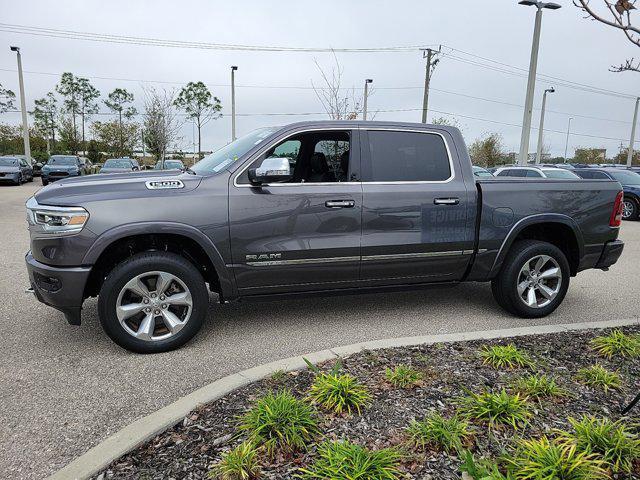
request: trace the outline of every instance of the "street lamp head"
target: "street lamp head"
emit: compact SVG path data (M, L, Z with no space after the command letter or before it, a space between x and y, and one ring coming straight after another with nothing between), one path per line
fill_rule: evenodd
M373 79L366 79L365 82L368 83L373 83Z
M537 6L538 2L537 1L527 0L522 0L518 2L520 5L531 6Z
M561 5L553 2L549 2L547 3L542 3L541 7L544 8L552 10L556 10L561 8Z
M555 88L553 87L550 88L545 90L545 92L551 93L555 93Z
M19 52L20 50L20 48L16 46L10 46L10 50L15 52Z
M238 67L236 66L231 66L231 69L234 71L238 70Z
M544 8L554 10L561 8L561 5L551 2L545 2L529 0L522 0L518 2L520 5L531 6L535 6L540 9Z

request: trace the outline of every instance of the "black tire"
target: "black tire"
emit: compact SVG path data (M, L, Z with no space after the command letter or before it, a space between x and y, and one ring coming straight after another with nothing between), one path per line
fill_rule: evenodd
M33 182L34 178L33 175L29 177L28 182Z
M570 269L568 261L563 252L556 246L546 242L531 240L519 241L512 246L497 276L492 281L492 292L495 299L500 306L508 312L523 318L539 318L551 314L562 302L568 289L570 278ZM533 307L527 305L518 293L518 282L521 270L527 262L539 255L545 255L550 257L558 264L561 274L561 279L557 293L553 299L545 306Z
M43 178L42 179L42 184L43 186L47 186L49 182Z
M200 329L208 313L209 295L204 279L198 270L186 259L176 254L165 252L146 252L137 254L116 266L108 275L101 288L98 301L98 309L100 321L104 330L111 339L121 347L136 353L156 353L165 352L178 348L190 340ZM188 287L193 303L191 314L185 325L180 331L165 339L152 341L139 339L128 333L120 323L116 314L116 304L120 293L127 282L138 275L155 271L168 272L181 280Z
M625 197L624 199L625 207L629 206L628 207L628 211L626 207L623 212L623 216L623 220L638 220L640 211L640 209L636 200L630 197ZM625 212L629 212L628 215L624 214Z

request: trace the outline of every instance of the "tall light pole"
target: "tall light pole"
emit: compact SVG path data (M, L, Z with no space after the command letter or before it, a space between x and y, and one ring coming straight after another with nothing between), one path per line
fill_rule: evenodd
M542 9L549 9L553 10L561 8L561 5L554 3L529 0L521 0L518 4L528 6L535 6L537 9L536 13L534 31L529 71L522 131L521 138L520 151L518 161L519 165L526 165L528 158L528 153L532 118L533 102L535 86L540 38L542 14Z
M430 82L431 74L434 67L438 60L434 62L433 57L441 52L441 47L437 51L430 48L423 50L423 58L427 58L426 70L425 75L425 80L423 101L422 118L422 123L427 123L427 116L429 96Z
M627 159L627 167L631 167L634 151L634 144L635 140L636 126L638 118L638 113L640 102L640 96L636 100L633 121L630 142Z
M553 87L549 89L545 89L543 96L543 100L542 105L540 121L537 148L536 158L535 163L540 165L541 161L543 144L543 136L544 122L546 105L547 93L554 93L555 89Z
M567 163L567 159L568 149L569 140L571 125L573 118L570 117L568 120L568 125L566 139L565 148L564 159L564 163Z
M239 68L236 66L231 66L231 91L232 125L232 141L236 141L236 122L235 101L235 71Z
M373 79L366 79L365 82L364 91L363 112L363 120L366 121L367 119L367 111L368 91L368 85L373 82Z
M27 113L25 96L23 76L21 56L19 47L11 45L10 50L16 52L17 56L18 75L19 81L20 96L22 120L25 161L31 166L31 157L29 133L29 129L27 119Z

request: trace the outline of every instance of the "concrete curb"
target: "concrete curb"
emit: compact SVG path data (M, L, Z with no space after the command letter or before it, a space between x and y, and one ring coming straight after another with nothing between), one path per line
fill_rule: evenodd
M495 330L406 337L358 343L276 361L251 368L222 378L201 388L165 407L133 422L88 451L51 476L50 480L84 479L96 474L120 457L165 430L177 424L191 411L201 404L212 402L239 388L267 377L279 370L290 371L301 370L307 367L303 357L315 364L340 357L346 357L364 350L412 346L437 343L514 337L527 335L556 333L580 330L608 328L640 324L640 318L631 319L554 325L547 325Z

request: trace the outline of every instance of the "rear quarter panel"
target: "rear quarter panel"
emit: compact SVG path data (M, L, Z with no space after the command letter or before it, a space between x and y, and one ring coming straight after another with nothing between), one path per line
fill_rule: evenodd
M481 216L479 228L478 252L474 266L469 276L469 280L487 280L496 274L508 250L519 233L528 226L536 223L553 222L562 223L572 228L577 238L580 262L578 270L594 267L606 242L617 238L619 229L610 227L609 222L617 194L622 188L618 182L606 180L578 180L497 179L477 182L482 198Z

